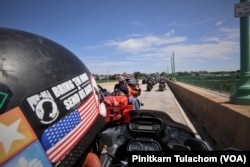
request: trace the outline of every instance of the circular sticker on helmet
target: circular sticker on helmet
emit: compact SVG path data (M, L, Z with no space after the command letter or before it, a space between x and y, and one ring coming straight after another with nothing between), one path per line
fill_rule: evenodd
M43 99L39 101L36 107L35 111L37 116L41 121L44 124L49 124L53 122L55 120L56 120L59 114L59 113L56 103L51 99L46 98L48 99Z

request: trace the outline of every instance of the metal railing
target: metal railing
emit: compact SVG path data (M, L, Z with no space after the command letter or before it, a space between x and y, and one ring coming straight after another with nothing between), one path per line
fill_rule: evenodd
M222 93L232 94L235 93L239 80L239 74L237 73L230 73L226 74L225 73L221 74L202 74L195 76L176 76L176 80L179 82L181 82L199 87L203 88L208 89Z

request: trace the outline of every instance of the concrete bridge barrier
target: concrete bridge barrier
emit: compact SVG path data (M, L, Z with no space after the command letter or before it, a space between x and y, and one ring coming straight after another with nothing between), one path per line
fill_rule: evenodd
M243 150L250 150L250 105L235 105L229 103L229 98L223 97L205 90L196 87L181 83L177 82L168 81L167 83L169 87L172 91L178 100L180 100L185 106L192 114L206 131L209 135L214 141L218 149L224 149L230 147L237 148Z

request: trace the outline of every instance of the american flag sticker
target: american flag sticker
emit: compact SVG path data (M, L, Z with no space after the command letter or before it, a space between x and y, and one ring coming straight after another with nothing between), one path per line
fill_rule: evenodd
M21 150L22 150L36 140L37 138L34 132L19 107L17 107L5 113L0 115L0 165L2 164L11 157L13 156Z
M87 99L76 109L74 111L67 115L59 121L51 126L43 132L41 139L42 144L45 149L48 156L51 162L55 163L61 160L79 141L92 125L97 117L99 112L99 111L96 105L96 102L94 94L93 94Z

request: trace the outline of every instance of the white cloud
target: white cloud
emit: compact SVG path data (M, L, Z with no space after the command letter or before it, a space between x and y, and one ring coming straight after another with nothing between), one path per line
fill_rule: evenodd
M220 40L220 38L218 37L208 37L203 39L201 39L205 42L219 42Z
M169 44L185 42L187 39L187 37L183 36L184 37L180 36L171 37L172 34L174 34L174 30L172 30L161 36L149 35L143 36L145 37L135 38L131 38L124 41L112 41L108 42L108 45L117 47L118 50L131 53L144 51L146 50L150 50L156 47L161 47L165 45L169 45Z
M129 52L138 56L142 56L145 58L159 57L157 58L165 57L166 55L170 55L172 51L178 53L180 57L185 57L214 58L226 60L229 59L231 54L236 52L237 43L235 41L237 30L224 28L219 31L223 33L219 35L221 36L201 38L202 43L190 43L186 42L188 37L182 36L172 36L174 33L174 29L168 32L161 36L155 36L151 35L138 38L131 38L124 41L113 42L113 46L116 46L120 51L125 52Z
M217 26L222 25L225 21L226 20L221 20L219 21L218 21L214 24Z
M164 34L166 35L163 36L169 37L174 34L175 30L173 28L172 30Z
M215 59L228 60L232 58L232 53L235 53L235 43L231 41L220 41L222 42L214 43L194 44L189 44L175 45L169 46L169 49L173 49L178 57L181 58L195 58L193 57L210 59L212 58Z
M147 44L145 40L145 42L140 40L134 39L129 39L127 40L116 44L118 44L117 46L119 50L128 51L135 51L145 48Z
M92 66L126 66L130 64L130 62L126 61L121 61L117 62L105 61L107 62L93 63L89 64Z
M222 34L224 39L225 38L227 40L239 41L240 33L240 31L238 27L237 29L235 28L236 29L230 28L222 28L219 30Z
M187 36L181 36L175 35L175 31L171 30L161 35L142 35L138 34L134 37L130 36L125 40L113 40L106 43L109 49L113 50L114 54L117 54L117 59L115 60L101 62L97 64L90 64L95 68L98 66L104 67L103 66L112 68L118 70L129 70L134 71L141 70L147 72L151 71L166 70L167 63L170 70L171 58L174 51L175 59L179 66L177 71L183 71L191 69L196 70L223 69L227 70L231 68L234 70L238 68L236 63L239 55L239 29L222 28L213 36L202 37L199 39L194 39L190 42ZM192 42L197 41L199 42Z

